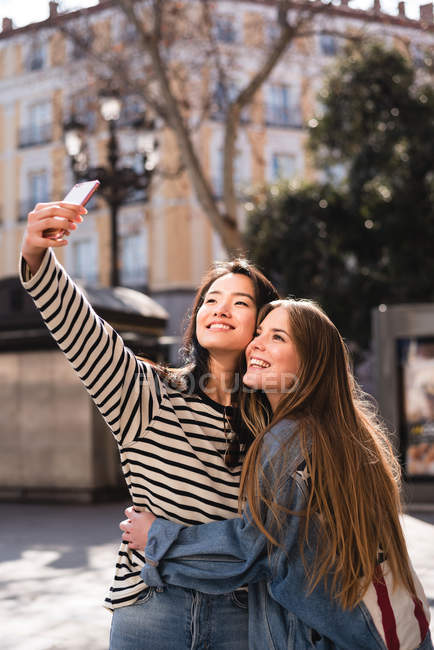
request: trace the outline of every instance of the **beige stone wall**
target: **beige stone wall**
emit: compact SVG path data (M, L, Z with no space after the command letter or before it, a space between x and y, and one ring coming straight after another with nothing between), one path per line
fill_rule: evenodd
M65 64L66 56L66 43L64 35L60 31L55 31L50 39L49 44L49 65L54 67L61 66Z
M4 202L5 190L5 179L4 172L5 166L4 162L0 159L0 225L4 224L5 220L5 206ZM1 116L0 118L0 125L1 123ZM1 152L1 147L0 150Z
M111 435L100 421L100 416L94 414L92 405L83 386L62 354L57 351L6 353L0 355L0 408L2 415L0 422L0 489L38 489L49 488L54 491L64 489L90 489L118 484L116 450L110 439Z
M4 153L5 151L5 113L4 108L0 103L0 154ZM2 195L3 197L3 193L2 191Z
M108 19L101 20L93 24L94 42L97 51L104 52L108 45L111 41L111 18L106 18Z
M259 89L255 95L249 109L252 122L255 124L263 125L265 121L265 94L263 89Z
M14 133L15 134L14 139L16 147L18 147L19 139L20 119L20 102L16 100L15 104L14 119L13 127Z
M5 193L5 178L4 174L5 170L5 165L3 161L0 161L0 228L2 228L5 223L6 216L4 199ZM5 233L0 231L0 277L7 275L7 255L6 255L8 243ZM2 121L0 117L0 128L2 133ZM0 146L0 152L3 150Z
M266 130L264 129L255 130L249 129L247 135L252 153L251 168L251 175L252 184L255 185L262 184L265 180L265 154Z
M169 287L187 287L191 286L191 257L193 253L192 248L191 231L191 207L188 205L180 205L178 206L167 206L165 213L165 217L167 249L167 283Z
M16 197L15 204L16 215L16 219L18 219L18 204L24 197L21 196L20 189L20 176L22 161L22 155L17 152L14 158L11 162L12 166L13 164L14 172L15 189L14 196Z
M6 75L6 49L2 49L1 51L0 49L0 79L4 78Z
M52 149L51 153L53 169L52 186L52 200L62 200L66 190L65 185L64 170L65 152L63 147L58 146Z
M59 89L54 91L52 100L53 122L53 140L63 140L63 91Z
M252 12L246 11L243 17L244 27L243 31L245 44L249 47L259 47L263 46L265 40L264 36L264 17L257 12Z
M16 76L23 74L23 49L21 44L14 44L14 55L13 59L14 63L14 67L13 74Z
M16 261L13 272L16 273L16 269L22 244L25 229L26 225L24 222L21 222L16 224L14 232L15 237L14 246L15 252L16 250L15 261Z
M191 257L192 251L191 244L191 188L188 176L185 172L172 179L162 180L159 184L159 195L161 202L161 209L157 218L164 220L164 241L161 241L161 233L159 243L166 247L166 261L165 282L167 287L180 287L191 286L192 281L191 274ZM178 149L174 133L166 129L162 135L161 142L161 167L171 171L176 167L178 159Z

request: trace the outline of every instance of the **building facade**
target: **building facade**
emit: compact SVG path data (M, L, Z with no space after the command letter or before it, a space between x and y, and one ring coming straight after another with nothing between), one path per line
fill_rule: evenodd
M126 39L134 49L135 35L114 0L102 0L93 8L60 14L56 1L49 3L50 17L45 21L15 29L10 19L4 16L0 42L0 277L15 275L19 250L27 214L36 202L62 199L73 183L73 176L63 142L63 124L72 114L86 124L90 157L94 166L104 164L108 132L88 89L92 64L83 48L64 34L69 26L91 25L94 34L112 45L114 52ZM421 20L411 20L405 16L405 4L399 2L399 17L382 13L379 0L375 0L371 11L352 10L346 0L341 0L341 5L329 9L326 16L319 16L306 37L295 40L256 95L252 104L243 115L237 146L235 174L241 197L243 188L280 179L311 178L316 174L305 148L307 123L316 115L316 98L327 68L339 51L341 40L332 32L374 35L399 48L417 62L433 44L433 5L428 4L421 8ZM175 178L154 177L148 202L139 194L121 209L119 219L122 284L147 292L170 312L167 335L174 337L171 358L175 362L183 318L203 274L212 261L226 256L222 245L198 203L187 172ZM259 51L276 38L275 9L273 1L224 0L214 5L215 39L229 51L236 51L240 84L252 74L258 62ZM110 233L109 210L100 199L94 199L84 222L71 238L68 246L58 251L59 258L73 276L90 284L109 285ZM222 150L223 142L222 114L225 100L233 89L215 84L213 94L215 106L208 119L202 121L195 136L196 149L217 197L221 196L223 184ZM124 106L124 129L120 129L124 159L134 166L134 136L127 130L135 114L135 98L131 96ZM173 133L162 127L158 132L161 162L170 161L176 146ZM240 198L239 220L241 228L245 218L244 204Z

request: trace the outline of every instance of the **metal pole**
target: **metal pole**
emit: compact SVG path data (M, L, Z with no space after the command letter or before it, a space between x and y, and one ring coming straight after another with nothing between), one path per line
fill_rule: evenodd
M114 183L110 190L110 201L111 239L111 266L110 281L112 287L119 286L120 281L119 276L120 267L119 262L118 227L118 211L119 205L117 199ZM116 170L118 159L118 145L116 137L116 124L115 120L109 120L109 129L110 135L108 145L108 159L111 170L109 175L113 182L116 177Z
M112 287L119 286L120 282L119 248L118 241L118 225L117 221L118 211L118 206L117 202L113 201L110 204L111 235L111 260L110 283Z

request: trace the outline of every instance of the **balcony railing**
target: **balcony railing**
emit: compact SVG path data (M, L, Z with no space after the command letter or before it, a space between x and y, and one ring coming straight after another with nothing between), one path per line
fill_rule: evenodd
M297 107L291 108L275 105L267 105L266 109L266 125L272 127L295 128L302 128L303 124L300 112Z
M52 123L38 126L30 126L19 130L19 147L23 148L38 145L46 144L52 141L52 130L53 132Z

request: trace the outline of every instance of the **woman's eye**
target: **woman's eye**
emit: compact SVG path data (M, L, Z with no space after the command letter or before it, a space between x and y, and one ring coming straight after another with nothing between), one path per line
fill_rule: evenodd
M274 340L283 341L284 341L283 337L277 334L274 334L273 337Z
M247 307L249 305L246 302L242 301L238 301L234 304L238 305L242 305Z
M211 298L209 298L205 300L205 304L209 304L215 302L215 299Z

